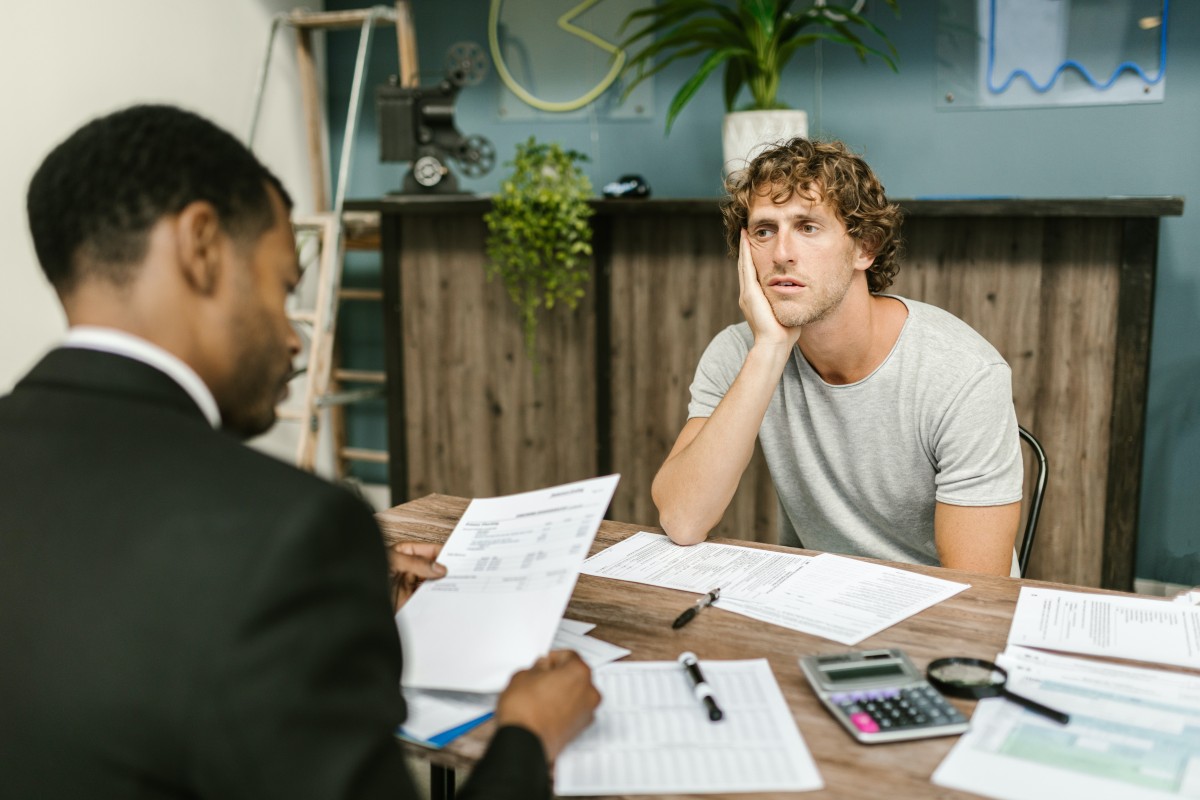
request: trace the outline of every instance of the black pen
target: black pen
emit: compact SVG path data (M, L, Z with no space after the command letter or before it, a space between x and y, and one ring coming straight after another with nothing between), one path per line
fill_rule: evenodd
M720 721L723 717L723 713L716 702L711 689L700 670L696 656L691 651L681 653L677 660L684 668L692 686L695 697L703 703L707 709L710 721Z
M672 629L678 629L684 626L694 618L700 610L710 605L718 599L720 592L719 586L705 595L693 606L687 609L678 616L672 624Z

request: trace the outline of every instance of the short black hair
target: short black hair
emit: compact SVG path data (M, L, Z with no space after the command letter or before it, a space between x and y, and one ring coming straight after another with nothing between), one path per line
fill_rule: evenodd
M166 105L137 105L91 121L62 142L46 157L31 180L27 195L27 212L35 250L45 275L60 293L70 292L85 269L118 285L127 283L146 254L149 230L163 217L178 213L194 201L208 201L216 209L223 231L238 239L255 239L275 223L268 185L278 191L288 209L292 203L281 182L235 137L197 114Z

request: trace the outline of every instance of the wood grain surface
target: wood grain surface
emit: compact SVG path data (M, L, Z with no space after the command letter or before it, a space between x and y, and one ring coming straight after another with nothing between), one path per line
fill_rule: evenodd
M800 656L872 648L902 647L922 672L931 659L953 655L992 659L1003 650L1020 586L1054 584L983 576L936 568L893 564L904 569L970 584L970 588L852 647L712 608L681 630L671 630L671 621L697 597L685 592L581 575L567 608L566 617L596 624L592 636L633 650L630 660L669 660L690 649L704 659L767 658L826 785L819 792L741 795L659 795L664 798L701 797L790 797L876 800L884 798L958 798L975 796L931 785L930 776L955 742L954 737L869 746L857 744L821 706L796 664ZM410 540L444 542L468 504L465 498L432 495L377 514L386 541ZM443 766L465 769L480 758L495 727L488 723L440 751L405 744L418 757ZM654 527L605 521L591 549L593 554L641 530L659 531ZM956 699L951 701L969 716L975 702ZM781 549L761 543L729 542L749 547Z
M614 518L657 520L657 510L650 495L650 484L687 419L688 392L699 360L715 333L744 319L738 305L738 278L730 257L726 254L720 228L703 216L674 216L656 213L624 218L614 225L612 255L611 302L611 433L613 470L623 475L611 508ZM778 516L774 489L760 447L742 477L740 490L712 536L775 542Z
M592 477L597 474L592 291L573 312L543 316L537 332L538 369L534 369L524 355L524 340L517 313L501 281L486 279L483 258L485 227L480 217L466 222L452 217L407 218L401 229L406 255L399 276L403 318L404 399L409 482L406 497L416 497L433 491L478 496L505 494Z
M893 291L944 308L964 320L994 345L1012 367L1014 400L1019 421L1039 438L1049 457L1047 494L1029 572L1031 576L1082 585L1100 586L1103 562L1103 536L1108 463L1109 420L1112 416L1120 227L1103 218L1065 219L998 218L972 221L948 217L925 219L907 226L907 254Z

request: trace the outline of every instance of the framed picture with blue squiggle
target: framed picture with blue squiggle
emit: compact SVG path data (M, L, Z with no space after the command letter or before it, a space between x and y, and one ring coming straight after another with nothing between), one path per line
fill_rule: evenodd
M1169 0L939 0L937 48L937 107L945 109L1120 104L1160 102L1164 99L1168 59Z

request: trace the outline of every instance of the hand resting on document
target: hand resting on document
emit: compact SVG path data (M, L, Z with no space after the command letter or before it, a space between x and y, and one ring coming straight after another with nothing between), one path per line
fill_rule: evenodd
M564 747L590 723L601 698L591 680L591 670L576 652L566 650L556 650L541 658L531 668L515 673L499 699L495 714L498 726L513 725L526 728L538 736L542 742L548 761L553 762Z
M548 760L552 762L566 745L591 722L601 696L592 683L590 669L576 652L558 649L541 658L531 668L515 673L498 701L495 718L499 726L512 725L528 729L541 740ZM401 542L387 548L395 609L399 609L425 581L438 579L446 574L445 566L435 563L442 547L438 543Z
M446 567L435 562L442 548L440 544L421 542L401 542L388 547L389 571L392 583L393 601L394 610L398 611L423 582L443 577L446 573Z

